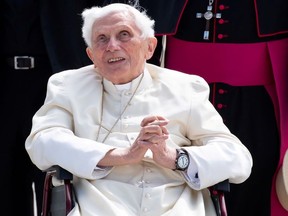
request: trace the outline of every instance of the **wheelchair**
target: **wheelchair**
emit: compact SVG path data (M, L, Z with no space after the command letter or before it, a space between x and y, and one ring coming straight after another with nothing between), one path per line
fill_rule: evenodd
M42 209L41 216L67 216L74 206L77 198L76 197L73 188L73 182L72 184L73 175L69 172L59 166L54 166L45 171L46 175L44 183L42 205ZM226 180L208 188L210 192L211 196L216 212L217 216L227 216L227 211L225 201L225 193L230 191L230 185L228 180ZM53 177L62 182L61 185L54 186L52 181Z

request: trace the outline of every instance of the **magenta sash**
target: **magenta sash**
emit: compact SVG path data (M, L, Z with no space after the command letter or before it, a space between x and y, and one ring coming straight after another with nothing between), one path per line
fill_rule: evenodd
M171 36L167 36L167 45L165 67L181 71L187 73L200 75L210 83L213 82L223 82L232 85L239 86L262 85L273 84L273 75L267 42L259 43L240 44L220 43L207 43L183 41L175 38Z

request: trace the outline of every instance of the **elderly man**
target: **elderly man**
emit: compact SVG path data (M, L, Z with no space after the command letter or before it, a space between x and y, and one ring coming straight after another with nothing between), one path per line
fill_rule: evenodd
M91 215L123 215L127 216L146 215L175 215L180 216L184 215L211 216L216 215L207 187L227 179L232 183L242 183L250 176L252 165L252 159L250 153L237 137L230 132L209 100L209 86L201 77L177 72L146 63L152 56L158 40L154 37L154 21L149 18L144 11L140 11L129 5L116 3L101 7L94 7L83 11L83 36L88 47L86 52L94 64L79 69L64 71L52 76L49 81L45 103L34 116L32 131L26 141L26 148L33 162L41 171L56 164L71 172L74 176L73 181L78 202L70 214L87 216Z

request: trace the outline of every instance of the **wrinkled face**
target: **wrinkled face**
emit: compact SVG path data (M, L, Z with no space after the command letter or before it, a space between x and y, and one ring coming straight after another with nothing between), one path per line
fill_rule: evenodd
M114 13L94 23L92 31L92 47L87 47L87 53L89 57L93 62L95 67L101 75L115 84L123 84L129 82L141 74L144 68L145 62L153 55L157 42L155 37L147 39L140 38L140 31L134 23L132 17L125 13L121 13Z

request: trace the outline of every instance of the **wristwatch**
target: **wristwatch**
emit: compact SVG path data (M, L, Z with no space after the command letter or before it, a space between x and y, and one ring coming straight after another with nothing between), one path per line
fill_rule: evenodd
M188 152L184 149L176 149L177 153L177 154L175 162L176 168L175 170L186 171L190 163L189 156Z

